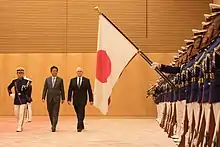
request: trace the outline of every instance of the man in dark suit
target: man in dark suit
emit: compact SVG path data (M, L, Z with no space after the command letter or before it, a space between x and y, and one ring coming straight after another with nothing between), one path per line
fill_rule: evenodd
M78 121L77 126L77 131L80 132L84 129L84 125L83 121L85 117L85 107L87 103L87 91L89 95L89 101L92 106L93 104L93 95L89 79L85 77L83 77L83 69L81 68L77 68L76 73L77 71L77 77L71 79L68 92L68 103L70 106L72 97L73 95L73 104L75 111L76 112Z
M65 95L64 88L63 79L57 76L58 70L59 69L55 66L52 66L50 69L52 76L46 78L43 90L42 98L42 102L46 101L45 100L46 94L47 96L47 108L49 115L52 127L51 128L52 132L54 132L56 131L56 127L58 120L59 111L60 107L60 101L61 97L62 99L61 103L63 104L65 99Z

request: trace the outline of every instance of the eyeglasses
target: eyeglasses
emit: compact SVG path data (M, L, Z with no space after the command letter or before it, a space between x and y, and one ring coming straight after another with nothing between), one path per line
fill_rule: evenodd
M24 74L24 72L18 72L18 74Z

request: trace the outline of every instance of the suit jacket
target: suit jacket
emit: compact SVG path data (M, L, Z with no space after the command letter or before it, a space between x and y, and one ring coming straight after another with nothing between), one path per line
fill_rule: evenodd
M71 100L73 96L73 105L84 105L84 107L87 103L87 91L89 95L89 101L92 102L93 102L93 95L91 87L90 80L88 78L84 77L82 77L82 82L80 87L77 86L77 77L73 78L70 81L68 92L68 101L72 101Z
M63 79L59 77L56 77L56 79L54 87L52 87L52 76L51 76L47 78L46 79L44 85L42 97L43 100L44 98L44 101L47 94L47 102L49 102L53 100L53 101L60 102L60 98L62 98L62 100L65 100L65 95L64 88Z

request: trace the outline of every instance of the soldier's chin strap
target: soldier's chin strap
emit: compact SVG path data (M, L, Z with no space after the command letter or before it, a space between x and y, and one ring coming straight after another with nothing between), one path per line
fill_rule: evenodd
M176 89L176 87L172 81L171 82L165 74L164 76L164 72L163 74L157 66L155 69L155 70L169 85L174 89ZM153 60L152 62L141 50L138 50L138 52L143 59L151 66L153 64Z

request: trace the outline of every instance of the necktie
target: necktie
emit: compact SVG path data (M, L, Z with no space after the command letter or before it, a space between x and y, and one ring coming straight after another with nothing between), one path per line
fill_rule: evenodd
M53 77L52 82L52 87L54 87L55 83L55 77Z
M78 86L80 89L81 83L81 78L79 76L78 81Z

